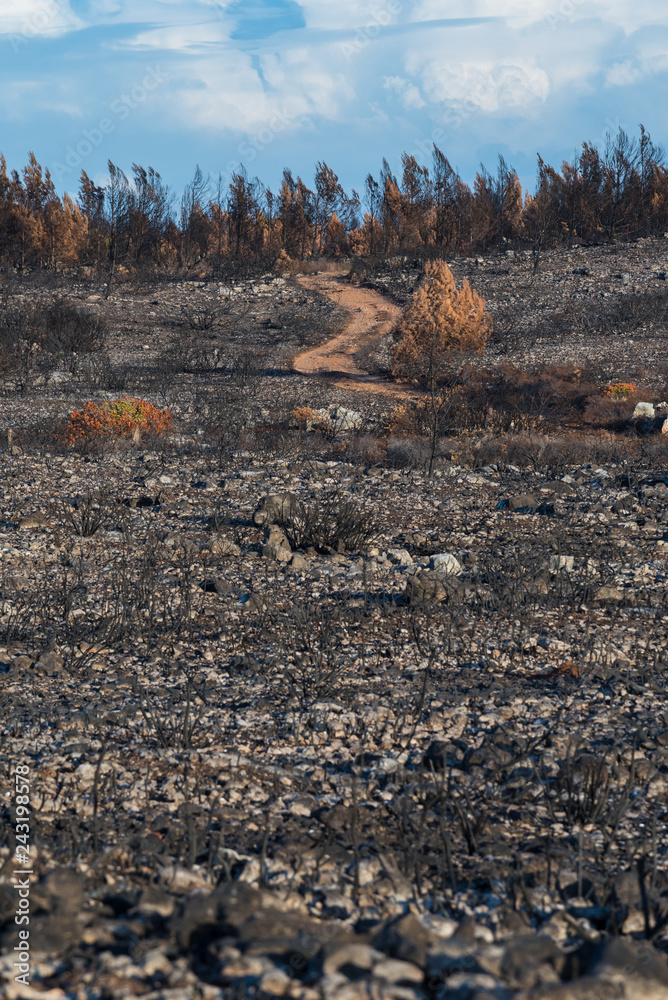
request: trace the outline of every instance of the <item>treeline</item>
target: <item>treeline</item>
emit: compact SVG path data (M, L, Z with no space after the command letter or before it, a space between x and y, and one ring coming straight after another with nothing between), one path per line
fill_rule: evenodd
M431 168L421 165L413 155L403 154L401 177L395 176L385 159L378 177L368 174L361 194L345 192L332 168L318 162L311 187L286 168L277 194L241 170L227 181L206 178L198 168L179 200L156 170L133 164L129 175L109 161L107 185L99 186L82 170L77 197L58 196L51 178L32 153L24 169L8 173L4 157L0 156L0 269L91 267L102 272L111 285L118 270L174 273L197 267L215 275L241 264L307 259L312 257L404 253L433 255L481 253L509 243L533 247L536 261L544 249L553 245L633 239L668 231L668 175L663 152L641 125L639 138L631 138L622 130L601 149L586 141L571 162L565 161L558 171L539 158L535 193L524 194L516 171L500 156L495 174L482 165L471 188L462 180L441 150L434 146Z

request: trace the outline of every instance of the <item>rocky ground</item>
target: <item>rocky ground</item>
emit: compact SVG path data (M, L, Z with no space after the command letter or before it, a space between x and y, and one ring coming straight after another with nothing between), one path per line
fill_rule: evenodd
M0 975L7 998L261 998L429 1000L668 998L666 553L668 549L668 483L661 440L637 460L554 461L538 448L526 462L479 463L468 449L444 448L434 476L372 458L388 402L290 373L290 352L334 334L342 318L325 298L270 278L219 293L218 288L121 289L108 305L83 286L70 291L113 323L106 363L64 372L61 380L39 376L24 400L7 393L1 414L13 441L0 455L1 697ZM174 408L175 430L167 439L87 452L52 443L52 429L76 402L118 395L112 376L128 390ZM32 983L15 983L15 767L29 767ZM295 404L353 406L360 418L322 434L275 418ZM204 301L223 303L210 329L192 329ZM207 345L207 361L175 358L176 346ZM654 336L639 336L636 358L652 357ZM261 359L242 367L248 349Z

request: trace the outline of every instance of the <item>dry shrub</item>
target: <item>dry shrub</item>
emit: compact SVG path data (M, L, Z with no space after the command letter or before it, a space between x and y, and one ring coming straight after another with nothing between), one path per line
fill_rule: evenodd
M299 264L290 257L284 249L282 249L279 254L274 264L273 270L280 275L294 275L299 269Z
M487 405L497 416L497 422L508 429L512 420L514 428L529 423L533 426L544 423L559 427L580 422L587 402L594 395L600 395L600 386L588 380L587 374L581 370L563 366L553 366L537 372L528 372L509 364L503 364L499 370L480 371L471 383L469 394L478 392L484 394Z
M547 474L555 477L561 475L571 466L591 462L594 458L594 449L589 441L577 434L556 437L543 434L524 434L520 433L497 436L486 436L475 443L471 449L471 464L478 467L493 464L504 466L512 465L522 469L544 470Z
M443 455L456 465L472 469L494 464L501 466L514 465L521 469L534 468L538 466L541 454L544 448L544 440L540 435L522 434L487 434L480 436L464 433L443 443Z
M595 320L599 328L611 334L629 333L640 329L663 331L668 321L668 290L664 286L653 289L619 295L607 300L600 300L598 304L598 312L594 312ZM587 303L589 309L591 304Z
M458 385L441 388L435 395L437 423L437 433L441 435L459 430L470 432L489 430L499 433L511 431L537 431L542 427L543 419L534 406L523 407L520 402L494 398L496 406L492 405L489 387L479 377L469 377ZM430 397L416 402L401 404L390 415L386 428L389 433L398 437L432 434L434 425L434 408Z
M292 418L296 421L299 428L308 431L312 429L316 429L327 434L332 433L333 427L331 422L328 417L315 411L310 406L299 406L291 412Z
M70 528L77 537L93 537L111 515L116 515L120 505L108 494L103 490L98 489L68 501L61 499L56 501L53 508L55 517Z
M441 440L447 435L491 433L496 440L482 446L478 437L475 447L468 440L458 442L455 449L462 464L487 464L500 461L525 467L543 463L542 450L551 431L560 434L566 429L573 436L592 429L619 433L628 431L632 424L633 405L639 394L620 395L592 382L588 372L563 366L554 366L539 372L527 372L505 363L500 369L481 369L458 378L458 384L439 390L435 397L438 408L436 433ZM394 408L385 430L395 441L404 438L412 442L409 452L417 454L416 440L428 438L435 431L431 397L415 402L406 402ZM489 456L485 461L475 459L481 446ZM653 394L640 388L640 394L651 398ZM568 448L577 450L572 436ZM624 389L632 383L619 383ZM581 460L589 460L584 452Z
M143 434L159 436L172 428L172 415L169 409L160 410L148 401L129 397L124 397L102 403L89 402L80 410L72 411L66 435L67 444L74 445L101 439L131 438Z
M199 301L186 306L182 306L182 315L192 331L209 331L215 327L221 315L222 311L221 307L217 302Z
M312 424L315 419L316 415L315 411L309 406L301 406L294 409L290 414L297 423L299 427L307 429L311 423Z
M375 515L354 499L343 495L337 488L323 493L310 504L300 505L299 509L276 519L276 524L283 530L292 548L305 549L312 547L321 552L333 549L355 551L363 548L379 532Z
M67 450L66 439L67 421L57 417L55 418L47 418L17 429L13 436L12 443L26 452L36 450L52 452L58 454L66 454Z
M451 452L452 461L473 468L492 464L505 465L514 465L522 469L542 470L545 475L555 478L574 466L587 464L608 466L632 462L652 466L662 462L665 452L665 443L658 438L642 438L611 434L584 434L577 431L564 434L516 434L488 435L478 438L466 435L454 442Z
M425 399L417 402L405 402L395 407L388 419L386 429L391 436L399 438L421 436L426 435L430 432L431 416L429 409L429 401Z
M629 403L628 399L605 395L605 396L596 395L589 397L586 403L583 416L585 422L591 426L619 432L624 430L629 426L633 411L633 403Z
M58 301L45 305L39 302L19 301L9 301L0 311L0 373L11 378L16 387L24 394L37 375L48 373L61 363L74 372L80 364L82 356L91 355L104 349L107 331L104 321L63 301Z
M346 441L345 456L346 460L359 464L370 465L384 464L387 459L388 444L387 439L376 437L370 434L354 434Z
M387 452L386 459L389 466L396 468L424 468L430 458L430 445L427 437L412 437L404 436L400 437L390 436L387 442Z

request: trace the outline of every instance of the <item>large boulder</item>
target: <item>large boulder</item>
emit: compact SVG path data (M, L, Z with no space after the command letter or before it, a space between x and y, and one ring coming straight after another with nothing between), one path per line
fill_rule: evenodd
M263 498L253 516L254 523L258 526L266 526L278 522L286 522L302 515L304 509L301 502L294 493L290 492L268 495Z
M533 494L528 493L524 493L510 496L507 501L507 509L511 511L520 513L531 510L539 505L539 502Z
M549 572L552 574L557 574L560 572L572 573L574 570L574 556L570 555L554 555L550 557L549 564Z
M430 568L439 573L448 576L455 576L462 572L462 566L456 557L450 553L443 552L431 556L430 561Z
M655 415L655 409L652 403L645 402L638 402L635 407L633 414L633 419L654 419Z
M292 558L292 551L288 540L283 532L277 526L273 525L268 528L264 544L262 550L263 557L275 561L286 563Z
M363 416L357 411L351 410L339 405L330 405L329 407L315 411L315 415L320 423L328 424L335 432L344 431L359 430L363 423Z
M404 566L409 566L413 565L413 559L409 552L404 548L394 548L388 550L386 554L388 559L393 565Z

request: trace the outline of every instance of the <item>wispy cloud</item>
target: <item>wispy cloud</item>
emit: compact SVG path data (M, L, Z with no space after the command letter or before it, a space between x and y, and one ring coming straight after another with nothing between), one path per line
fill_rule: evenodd
M643 76L643 72L641 68L633 64L629 58L622 62L614 64L606 70L605 77L608 86L624 86L637 81Z
M68 0L23 0L19 3L14 0L0 0L0 36L8 36L13 48L16 52L31 39L42 37L57 37L68 32L82 27L84 23L79 16L75 14Z
M206 22L206 23L165 26L151 28L145 31L140 31L131 38L118 42L114 47L133 49L140 51L157 51L185 53L196 55L217 48L223 43L229 42L232 25L228 24Z

